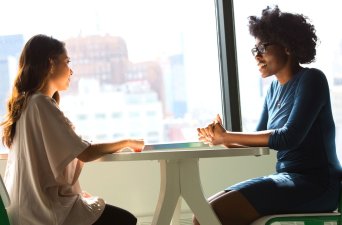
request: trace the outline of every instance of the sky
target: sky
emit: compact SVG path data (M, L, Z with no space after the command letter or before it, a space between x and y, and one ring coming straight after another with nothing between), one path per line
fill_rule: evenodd
M179 51L179 44L174 41L180 39L178 34L186 29L188 24L184 19L189 11L190 3L194 4L195 0L187 1L175 0L171 1L163 0L99 0L95 1L83 0L60 0L56 1L46 0L1 0L0 17L0 34L10 34L23 33L28 37L38 33L50 34L57 38L62 39L81 35L104 34L109 34L123 37L127 42L130 49L130 56L133 61L154 57L164 52ZM207 4L197 4L196 12L206 10Z

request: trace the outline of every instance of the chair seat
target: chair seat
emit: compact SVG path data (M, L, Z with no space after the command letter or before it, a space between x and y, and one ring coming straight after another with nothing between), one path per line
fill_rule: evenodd
M287 214L271 215L262 217L252 223L251 225L265 225L267 221L268 221L273 218L285 218L290 217L288 218L299 217L316 217L333 216L338 216L342 215L338 212L333 212L331 213L315 213L297 214Z

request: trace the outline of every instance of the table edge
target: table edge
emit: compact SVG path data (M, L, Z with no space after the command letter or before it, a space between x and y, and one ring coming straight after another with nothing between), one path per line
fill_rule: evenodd
M130 152L115 153L106 155L96 160L98 162L123 161L135 161L158 160L174 160L178 159L201 158L212 158L225 157L248 156L255 156L270 155L270 147L250 147L248 148L226 148L211 150L212 149L200 150L178 150L156 151L151 151L138 153Z

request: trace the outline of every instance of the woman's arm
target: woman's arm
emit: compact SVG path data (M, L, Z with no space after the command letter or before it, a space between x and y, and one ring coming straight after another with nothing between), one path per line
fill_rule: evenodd
M221 123L217 122L214 122L207 127L198 129L199 140L213 145L224 145L228 147L239 147L256 146L254 147L261 146L268 146L269 138L273 131L271 130L251 132L252 133L240 132L233 132L227 131L223 128Z
M93 144L91 145L87 148L80 154L79 154L77 158L83 162L87 162L95 160L107 154L110 154L118 151L124 148L129 147L137 151L141 151L144 146L144 141L142 140L128 139L127 140L117 141L118 142L103 143Z
M297 148L303 141L309 132L319 116L324 107L331 107L329 104L329 88L327 80L324 74L320 71L316 69L309 69L303 74L301 76L294 98L294 103L290 114L287 121L284 126L278 129L275 129L270 139L269 144L270 148L278 150L291 149ZM326 118L325 122L334 122ZM323 129L321 132L325 132Z
M269 118L268 113L268 111L267 100L265 99L262 111L261 116L257 125L256 130L256 131L260 131L267 130L268 116Z
M234 147L239 146L243 147L248 146L258 147L267 146L269 145L269 138L272 132L271 130L268 130L264 131L258 131L249 133L241 132L230 132L228 131L222 134L222 144L228 147Z
M264 146L268 146L269 139L273 131L274 130L270 130L258 131L249 133L243 132L233 132L225 130L222 125L222 121L221 116L217 115L213 123L209 124L206 128L197 128L198 133L198 137L201 142L207 143L211 145L224 145L231 148L252 146L255 147Z

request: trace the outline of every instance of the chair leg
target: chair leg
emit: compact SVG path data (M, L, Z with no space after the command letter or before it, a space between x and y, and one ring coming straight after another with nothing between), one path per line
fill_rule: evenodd
M0 199L0 224L3 225L10 225L6 209L2 201L1 196Z

